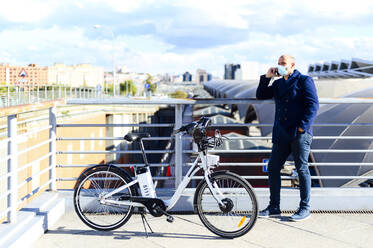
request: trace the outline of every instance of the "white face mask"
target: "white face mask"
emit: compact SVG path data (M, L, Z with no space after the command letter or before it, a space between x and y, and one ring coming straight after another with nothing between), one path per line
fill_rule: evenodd
M280 76L284 76L287 75L287 71L286 67L282 65L278 65L277 69L278 73Z

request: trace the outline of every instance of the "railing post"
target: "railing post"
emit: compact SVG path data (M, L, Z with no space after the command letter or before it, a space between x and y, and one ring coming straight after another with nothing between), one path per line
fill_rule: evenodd
M179 133L175 135L175 188L177 188L181 182L182 180L182 137L181 133ZM183 105L179 104L175 104L175 129L179 129L182 125L182 115Z
M49 130L49 137L51 140L49 144L49 152L51 153L49 158L49 162L50 174L49 172L51 182L50 185L50 190L55 191L57 190L56 181L56 112L55 114L56 108L54 107L50 107L49 110L49 125L51 125L51 126Z
M10 85L7 85L7 107L11 106L10 105Z
M7 206L9 209L8 215L8 219L9 223L16 223L17 219L18 184L17 186L18 177L17 173L18 163L17 138L17 115L8 115L8 136L9 140L8 145L8 154L9 158L8 163L8 171L9 175L8 180L8 190L11 194L8 194L7 202Z
M27 86L28 92L28 104L32 103L31 102L31 85L29 85Z

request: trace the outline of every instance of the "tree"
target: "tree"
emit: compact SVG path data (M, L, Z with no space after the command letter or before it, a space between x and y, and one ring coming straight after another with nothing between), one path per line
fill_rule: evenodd
M127 93L133 96L136 95L137 91L137 87L135 86L133 81L131 80L127 80L121 83L120 84L120 94L124 94L123 95Z
M170 94L169 93L170 97L175 98L187 98L188 94L187 96L187 93L181 90L176 90L176 91Z
M149 74L146 75L148 76L147 79L145 81L146 84L149 84L149 89L152 93L156 93L155 92L157 88L156 84L154 84L152 83L153 79L153 77Z

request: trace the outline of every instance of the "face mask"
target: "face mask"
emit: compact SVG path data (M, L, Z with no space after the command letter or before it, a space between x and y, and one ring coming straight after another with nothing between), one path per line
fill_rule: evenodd
M278 64L277 71L278 69L278 73L280 76L284 76L287 75L287 71L285 66L279 65Z

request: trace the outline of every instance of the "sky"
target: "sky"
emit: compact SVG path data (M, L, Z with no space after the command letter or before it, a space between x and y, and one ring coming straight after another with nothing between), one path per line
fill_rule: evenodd
M276 65L278 57L282 54L292 54L296 60L296 67L305 74L309 63L356 58L373 60L373 0L314 0L310 1L294 0L156 0L0 0L0 63L8 63L14 65L26 65L32 63L47 66L57 63L73 64L86 63L104 67L108 72L114 66L126 66L128 70L136 72L181 74L186 71L194 73L199 68L204 69L216 76L223 76L225 63L258 62L260 74L265 73L268 67Z

